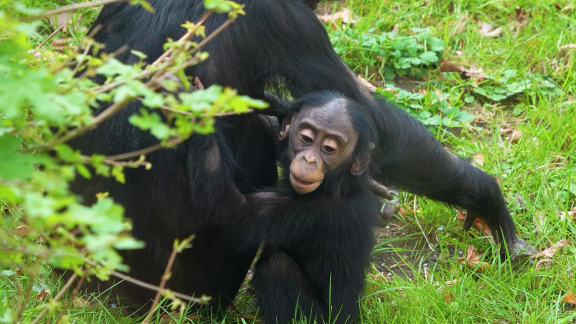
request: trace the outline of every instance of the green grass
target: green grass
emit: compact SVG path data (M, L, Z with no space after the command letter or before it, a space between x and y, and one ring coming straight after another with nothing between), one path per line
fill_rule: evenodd
M576 307L559 301L565 294L576 289L575 221L560 221L560 214L576 206L576 51L563 58L557 49L564 44L576 44L576 9L561 11L570 1L552 0L483 1L479 0L421 1L348 0L334 7L334 12L346 6L361 18L343 38L336 37L345 27L330 29L334 44L344 51L343 58L355 72L377 84L388 83L377 55L359 46L357 41L367 34L389 32L396 27L402 35L410 36L414 27L427 28L445 43L443 58L457 65L481 67L486 75L502 76L506 70L515 69L519 77L534 74L550 77L563 92L554 97L535 87L498 103L474 93L468 80L457 80L444 76L434 64L418 87L429 91L439 90L453 97L473 96L473 102L464 104L460 109L478 115L476 121L457 128L436 127L431 129L453 153L470 158L475 154L484 154L483 170L498 178L518 228L519 235L542 251L563 238L570 242L551 259L551 264L536 271L532 265L518 270L490 255L490 243L473 232L464 233L460 222L455 221L456 209L420 197L416 199L418 213L404 216L393 223L403 227L402 233L411 235L409 244L401 238L384 238L375 253L389 255L410 254L409 266L388 276L390 264L372 269L367 278L367 295L361 301L363 323L570 323L576 320ZM67 315L74 323L138 323L138 318L122 316L119 312L105 307L69 309ZM254 322L255 309L249 295L241 294L237 300L238 311L228 311L224 318L206 316L194 323ZM486 260L492 266L480 274L458 262L458 250L465 250L471 244L480 249L488 249ZM502 37L494 38L482 36L478 31L481 22L488 22L496 27L505 26ZM47 269L40 276L52 292L56 292L63 283ZM12 281L0 276L0 294L12 294L17 290ZM514 144L499 132L507 127L521 131L521 137ZM51 7L66 1L26 0L27 5ZM517 24L517 6L526 14L526 20L518 30L508 28ZM30 321L39 311L33 308L39 303L32 301L24 317ZM412 207L416 203L413 195L401 194L401 202ZM424 265L431 252L442 256L441 262ZM84 14L82 24L88 25L96 13L92 9ZM82 295L94 304L103 303L104 297ZM76 37L73 31L57 37ZM430 251L426 239L431 242L434 252ZM377 31L371 30L379 20ZM178 323L191 323L181 318ZM46 32L54 28L46 24ZM26 277L22 280L25 287L28 283Z

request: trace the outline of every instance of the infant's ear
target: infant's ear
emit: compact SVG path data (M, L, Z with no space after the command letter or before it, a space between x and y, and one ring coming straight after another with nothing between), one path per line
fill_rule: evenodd
M357 156L350 169L351 174L357 176L362 174L368 169L369 163L369 159L364 159L359 156Z
M375 148L375 144L370 142L369 147L369 152L365 154L359 154L356 156L354 161L350 169L351 174L356 175L360 175L364 173L368 168L370 163L370 156L372 152Z
M284 119L282 123L282 127L279 133L278 139L283 140L288 137L288 131L292 122L294 115L295 114L291 113Z

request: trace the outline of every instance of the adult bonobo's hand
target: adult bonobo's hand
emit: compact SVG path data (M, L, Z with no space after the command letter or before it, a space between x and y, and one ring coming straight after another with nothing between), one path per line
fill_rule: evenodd
M398 200L394 197L398 195L398 190L391 190L382 184L373 179L370 179L370 184L372 192L376 195L386 200L383 205L381 211L381 218L382 222L379 225L382 227L388 224L392 220L396 213L396 204Z

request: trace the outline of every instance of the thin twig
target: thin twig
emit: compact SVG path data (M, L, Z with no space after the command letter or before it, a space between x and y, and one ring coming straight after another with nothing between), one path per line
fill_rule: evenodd
M162 289L159 287L139 280L126 275L116 271L112 271L112 275L118 278L139 286L143 288L155 291L159 291L162 293L169 291L166 289ZM206 304L205 300L180 293L172 291L170 291L173 295L181 299L186 300L190 302L202 304Z
M64 25L60 25L56 30L45 39L42 43L38 45L32 54L33 55L35 55L39 49L40 49L52 38L64 27Z
M124 160L141 156L142 155L146 155L155 151L159 150L163 148L174 146L180 144L186 138L183 136L181 136L168 141L164 144L160 143L140 150L135 151L106 157L105 160L113 162L113 161Z
M82 277L81 277L72 293L72 294L68 300L67 304L65 306L60 312L59 316L58 317L54 322L55 323L59 323L60 320L70 306L71 305L78 294L81 287L86 277L87 271L84 271Z
M176 72L186 68L186 67L190 66L195 63L199 59L193 58L168 71L170 72L165 73L165 68L159 69L153 79L148 82L151 83L157 83L166 78L170 75L175 75ZM213 32L200 42L195 49L196 50L191 51L191 55L197 51L204 46L211 40L219 34L231 24L234 22L229 19L220 26Z
M89 131L93 129L98 125L111 116L118 112L127 105L132 102L136 98L127 98L116 103L107 108L107 109L95 117L91 123L85 126L77 128L67 133L63 136L59 138L54 139L46 144L41 148L44 150L51 150L56 146L60 144L64 143Z
M74 75L76 75L77 72L81 66L89 51L91 47L91 44L88 44L85 49L82 55L80 60L78 60L77 64L72 73Z
M33 285L36 278L36 269L32 270L34 271L29 271L29 284L27 290L18 310L17 318L16 321L17 321L21 318L24 311L30 299L31 293L34 285Z
M148 323L152 317L160 300L162 293L167 282L170 276L170 273L177 255L178 254L178 250L176 246L174 246L163 275L161 279L161 282L159 286L159 290L157 292L152 305L145 319L142 323Z
M128 98L112 105L95 117L91 123L85 126L74 129L62 137L56 138L43 145L33 147L29 150L39 149L46 150L50 150L57 146L81 135L91 130L108 118L115 114L137 98ZM198 61L198 58L193 58L180 65L166 73L161 69L157 71L155 76L144 85L153 90L157 90L160 86L159 82L178 71L182 70ZM197 46L196 50L207 44L211 40L220 33L234 21L232 20L228 20L220 26L201 42ZM147 74L146 71L141 74L141 76ZM160 149L155 146L154 150Z
M243 114L246 113L250 113L254 111L255 110L251 108L244 112L233 112L235 111L230 112L216 113L210 116L216 118L220 117L224 117ZM192 113L185 111L178 110L171 108L167 106L160 106L159 108L163 110L165 110L176 113L189 116L193 115ZM208 117L206 113L201 116L205 117Z
M69 279L63 287L58 293L53 300L53 302L57 302L64 294L70 287L74 281L78 278L78 276L75 272ZM49 307L46 307L32 323L32 324L36 324L40 322L41 319L45 316L49 309Z
M415 220L425 239L431 251L435 251L428 239L427 236L418 220L417 211L417 197L414 197L414 204L413 211Z
M126 83L127 80L122 80L124 81L120 81L107 84L93 88L93 92L96 94L99 94L108 92L113 89ZM155 74L156 71L150 70L149 71L145 71L138 75L130 79L131 80L135 80L144 79L154 74Z
M82 9L94 7L124 1L129 1L127 0L99 0L97 1L87 2L68 5L69 6L64 6L57 9L49 10L41 14L28 17L27 20L45 17L57 15L65 12L72 11L76 11Z
M120 162L112 160L105 158L103 162L106 164L116 166L130 167L145 166L149 164L149 162L145 161L134 161ZM89 156L84 155L80 155L80 159L81 158L87 162L90 162L92 158Z
M164 53L149 66L156 66L159 64L167 57L173 52L174 48L173 47L169 49ZM196 24L197 25L201 25L213 14L212 10L206 12L203 16ZM192 33L188 32L185 35L180 38L178 42L183 42L189 40L193 35Z
M16 286L17 290L17 312L15 320L17 323L20 318L20 314L21 314L20 310L24 308L22 304L24 303L23 296L23 287L21 282L20 281L19 276L17 272L15 272L13 276L14 278L14 282ZM32 285L32 283L29 284Z

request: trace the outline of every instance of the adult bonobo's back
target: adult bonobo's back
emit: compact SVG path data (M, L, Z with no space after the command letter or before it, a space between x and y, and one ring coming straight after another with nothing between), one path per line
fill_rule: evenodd
M207 61L188 70L187 75L200 77L204 85L219 84L236 88L242 94L270 101L273 106L277 103L264 94L265 84L283 81L293 97L297 98L310 93L325 90L336 91L359 103L377 126L379 140L371 159L371 174L377 180L468 209L470 217L480 217L489 225L498 242L515 248L526 244L516 236L514 225L497 184L492 177L445 151L424 126L394 106L376 101L357 82L355 77L333 50L326 31L311 9L319 1L283 0L244 0L246 13L204 47L211 55ZM172 239L196 233L194 247L178 257L169 286L182 293L199 295L224 296L222 304L226 305L235 295L254 256L255 250L236 254L228 238L235 224L229 220L238 216L234 210L236 203L219 177L223 174L229 174L243 194L252 192L252 188L274 183L277 177L276 172L274 141L266 124L255 115L229 117L216 123L217 135L194 136L176 149L156 152L147 157L154 166L152 170L133 169L126 172L126 185L120 185L111 180L99 178L89 182L79 179L73 189L91 201L97 192L107 191L126 208L126 214L133 219L133 234L148 243L146 249L125 253L126 261L132 268L131 276L153 283L158 282L172 247ZM204 13L203 0L149 0L156 13L123 2L105 6L96 22L104 27L94 37L106 45L106 51L112 52L124 45L146 54L150 63L163 53L162 45L168 37L176 40L186 32L180 25L187 21L198 21ZM114 154L136 150L155 144L157 139L127 123L127 117L141 108L134 103L93 131L71 143L85 153ZM140 303L147 301L153 294L125 283L119 286L123 294ZM199 154L202 150L216 144L227 148L216 166L205 167L212 159ZM205 22L207 35L228 19L224 14L214 14ZM118 58L125 62L137 62L138 58L126 50Z

